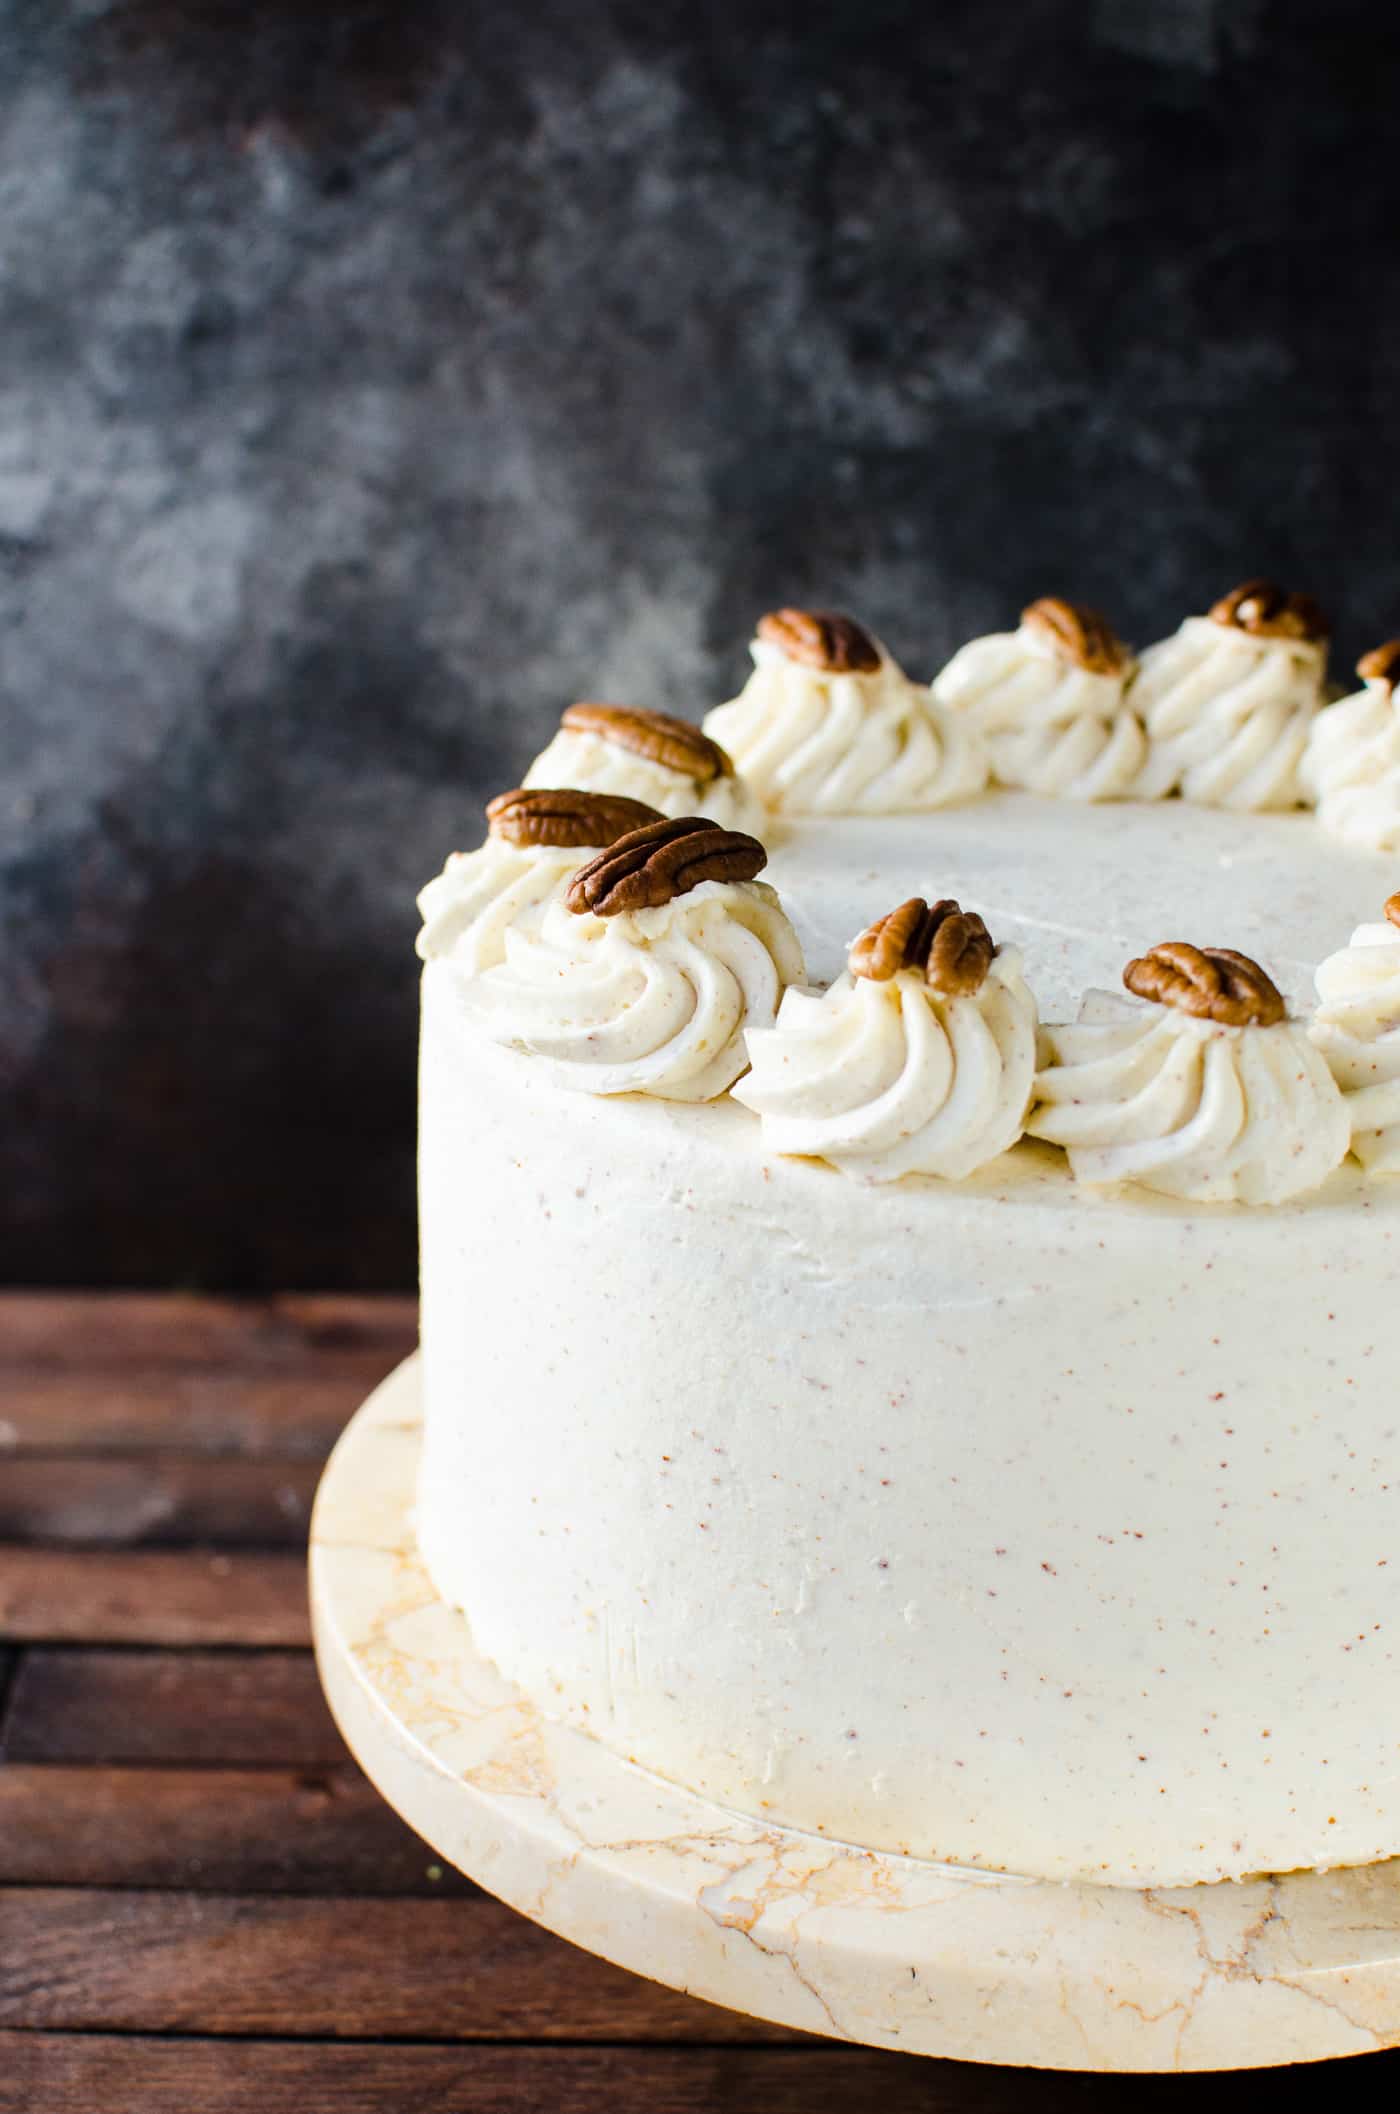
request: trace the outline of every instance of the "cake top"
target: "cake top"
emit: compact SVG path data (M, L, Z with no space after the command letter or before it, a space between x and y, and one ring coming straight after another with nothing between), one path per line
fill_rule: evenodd
M1358 664L1368 694L1326 705L1326 620L1312 597L1254 577L1136 658L1098 611L1051 594L1024 607L1019 630L968 642L931 685L911 680L866 628L842 613L782 606L761 618L744 693L708 716L729 747L689 721L638 708L580 701L520 786L489 804L489 841L427 889L421 950L477 981L470 1008L493 1035L587 1092L699 1100L734 1091L759 1117L768 1147L881 1182L910 1174L960 1179L1030 1135L1063 1148L1078 1180L1139 1183L1187 1200L1275 1203L1323 1182L1348 1151L1373 1166L1370 1072L1400 1068L1400 1024L1373 1007L1365 1032L1382 1055L1333 1061L1328 1026L1304 996L1400 845L1400 766L1387 706L1400 672L1400 640L1386 642ZM1169 907L1179 929L1214 932L1229 944L1142 943ZM1003 951L965 899L986 904L1019 943ZM1387 929L1400 929L1393 869L1385 875ZM754 883L768 860L772 843L778 889Z
M998 942L1021 949L1046 1018L1073 1018L1086 990L1120 990L1123 966L1165 935L1196 934L1259 961L1290 1003L1305 1004L1315 968L1363 916L1396 891L1400 861L1337 841L1305 813L1244 816L1174 800L1073 805L996 787L976 801L929 816L795 818L770 832L766 876L781 895L800 933L813 982L828 984L845 969L852 940L886 907L916 897L976 905Z

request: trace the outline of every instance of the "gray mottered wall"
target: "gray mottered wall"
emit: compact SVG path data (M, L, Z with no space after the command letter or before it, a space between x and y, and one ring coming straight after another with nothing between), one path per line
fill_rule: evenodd
M1101 602L1139 640L1256 568L1313 586L1335 609L1344 658L1400 625L1396 481L1400 162L1393 145L1400 20L1388 5L1141 0L780 7L571 0L465 7L450 0L0 0L0 1178L8 1278L261 1284L406 1282L412 1275L413 892L579 693L696 711L737 685L751 616L779 597L850 604L920 668L1046 588Z

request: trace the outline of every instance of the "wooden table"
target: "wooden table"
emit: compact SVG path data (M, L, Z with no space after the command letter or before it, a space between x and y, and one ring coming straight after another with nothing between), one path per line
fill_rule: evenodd
M292 1298L249 1304L187 1297L0 1295L0 2114L283 2114L366 2114L590 2109L602 2114L695 2114L704 2108L786 2114L1234 2105L1262 2083L1272 2106L1394 2101L1400 2055L1254 2078L1116 2080L921 2061L806 2038L718 2010L610 1967L543 1932L434 1860L356 1772L322 1703L308 1644L302 1545L321 1462L347 1416L414 1340L414 1306L404 1299Z

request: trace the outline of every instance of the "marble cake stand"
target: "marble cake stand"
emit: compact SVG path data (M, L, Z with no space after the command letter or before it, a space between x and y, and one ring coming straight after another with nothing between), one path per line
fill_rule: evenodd
M475 1653L466 1621L438 1598L417 1556L411 1514L420 1436L416 1358L408 1360L372 1395L347 1429L324 1474L312 1523L311 1590L317 1652L326 1695L351 1749L387 1799L442 1857L532 1919L610 1960L724 2006L840 2039L965 2060L1086 2070L1188 2071L1304 2061L1400 2045L1400 1861L1328 1875L1308 1872L1244 1883L1144 1892L1001 1877L870 1851L739 1817L614 1757L589 1737L552 1725Z

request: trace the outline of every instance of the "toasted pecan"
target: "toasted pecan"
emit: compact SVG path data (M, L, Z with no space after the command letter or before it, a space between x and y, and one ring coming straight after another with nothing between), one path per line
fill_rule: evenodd
M652 710L581 701L566 708L560 724L569 731L591 733L622 748L685 775L700 784L734 775L734 764L726 751L690 722Z
M928 985L945 996L973 996L981 989L997 952L982 918L976 912L963 912L955 901L946 898L931 905L921 898L912 898L873 923L851 944L847 964L853 977L885 982L904 969L921 970Z
M1400 891L1388 898L1384 908L1384 914L1387 920L1400 929Z
M1400 639L1392 639L1363 655L1356 665L1356 673L1363 681L1381 683L1393 691L1400 680Z
M1132 656L1100 612L1053 595L1037 599L1022 612L1021 624L1045 637L1064 657L1094 674L1115 674L1123 671Z
M762 843L745 833L724 829L703 816L663 819L630 832L585 865L571 878L565 898L570 911L605 916L662 906L709 880L739 882L752 880L768 862Z
M1286 1017L1284 1000L1266 972L1254 960L1231 949L1197 947L1185 942L1166 942L1154 947L1144 956L1128 963L1122 979L1129 992L1198 1017L1229 1026L1272 1026Z
M546 846L564 848L606 847L624 834L662 818L657 810L640 801L625 796L579 789L515 789L499 794L487 804L486 813L490 836L520 846Z
M872 673L881 666L881 651L872 636L855 620L841 613L785 607L762 616L756 630L760 640L781 650L788 658L800 664L831 673Z
M1286 638L1316 642L1326 639L1331 628L1317 601L1309 594L1288 591L1266 578L1254 578L1240 585L1214 603L1208 614L1212 621L1256 636Z

